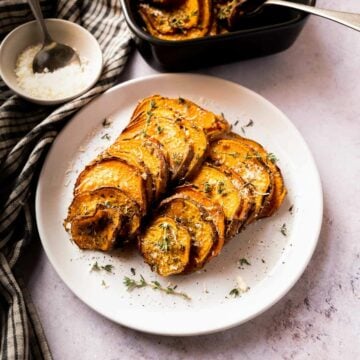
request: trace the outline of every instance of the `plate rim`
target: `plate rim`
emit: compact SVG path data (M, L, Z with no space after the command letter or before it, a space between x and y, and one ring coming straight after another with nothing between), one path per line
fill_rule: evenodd
M323 191L319 171L314 158L307 143L292 121L276 106L261 95L250 89L240 84L216 76L190 73L164 73L162 74L154 74L126 81L112 87L86 105L78 112L74 115L58 134L47 154L40 173L36 187L35 202L36 225L40 236L41 243L47 258L57 274L60 278L76 297L93 310L111 321L135 330L157 335L174 336L190 336L211 334L229 329L245 323L262 314L281 300L294 286L303 274L311 259L318 243L322 225L323 213ZM213 80L223 82L228 85L239 87L243 91L263 102L272 108L277 115L283 118L291 129L298 137L307 153L306 155L311 162L313 169L313 185L317 188L315 201L317 218L313 227L313 238L303 259L301 268L297 269L297 273L291 279L277 294L273 299L260 309L246 316L239 320L230 322L227 325L219 326L214 325L206 330L191 331L168 331L165 329L157 330L112 318L107 314L86 301L82 295L66 282L61 270L58 268L47 244L44 240L43 230L44 226L39 219L41 190L45 169L60 134L65 131L73 119L81 115L89 106L93 106L111 93L135 84L154 80L168 77L185 77Z

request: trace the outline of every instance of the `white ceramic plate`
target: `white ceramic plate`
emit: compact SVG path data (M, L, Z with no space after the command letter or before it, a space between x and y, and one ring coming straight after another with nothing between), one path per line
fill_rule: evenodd
M266 310L286 294L302 274L311 257L316 246L322 219L322 190L318 172L310 151L299 133L286 116L264 98L241 86L221 79L198 75L164 74L131 81L113 88L92 102L76 115L57 138L48 155L39 180L36 199L37 224L44 248L49 259L61 278L78 297L96 311L117 323L146 332L168 335L191 335L209 333L226 329L245 322ZM278 158L289 193L283 206L274 216L251 225L224 248L220 256L210 262L205 269L195 274L164 279L151 272L136 251L119 250L111 254L79 250L70 240L62 225L72 198L72 190L77 176L84 166L111 143L126 125L138 100L156 93L172 97L186 97L217 113L223 112L228 120L234 124L234 130L260 142ZM190 301L147 288L143 288L128 292L123 283L124 275L138 280L141 273L149 281L157 280L166 286L169 281L192 297ZM251 289L241 296L235 298L228 293L236 286L239 275ZM100 266L113 265L112 274L105 271L90 271L96 260ZM280 228L286 223L287 236L282 235ZM246 258L251 265L239 264L241 258ZM101 126L105 118L112 124L108 127ZM135 269L136 276L132 275L131 268ZM253 125L246 127L251 118Z

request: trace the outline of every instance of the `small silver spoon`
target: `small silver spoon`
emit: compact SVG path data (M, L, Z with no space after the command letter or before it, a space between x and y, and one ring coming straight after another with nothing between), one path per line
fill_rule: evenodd
M269 5L273 5L286 7L299 10L319 16L320 16L339 23L349 27L355 30L360 31L360 14L343 12L318 8L293 2L282 0L243 0L237 7L238 16L246 16L255 14L258 11L264 6Z
M78 55L75 50L68 46L54 41L51 37L48 31L44 20L39 2L39 0L29 0L29 4L34 15L40 27L43 38L43 45L40 51L35 55L32 66L34 73L52 72L58 69L74 63L80 65L80 60Z

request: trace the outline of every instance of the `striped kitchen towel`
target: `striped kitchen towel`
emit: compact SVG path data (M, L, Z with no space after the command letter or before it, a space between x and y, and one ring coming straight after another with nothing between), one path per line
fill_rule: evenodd
M26 245L38 235L34 226L33 197L34 189L44 156L57 135L73 114L101 93L116 83L124 68L130 49L130 34L125 23L119 0L47 0L41 2L45 17L54 17L66 19L78 23L90 31L100 43L104 57L104 68L101 77L95 86L85 94L59 107L48 107L32 104L13 94L0 79L0 306L1 330L0 359L4 360L33 359L51 359L52 356L35 309L21 281L14 274L19 257L25 252ZM0 40L15 27L33 18L26 0L0 0Z

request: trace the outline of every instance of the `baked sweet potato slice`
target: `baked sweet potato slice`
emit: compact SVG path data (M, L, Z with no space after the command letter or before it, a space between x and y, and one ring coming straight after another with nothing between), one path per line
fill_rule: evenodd
M196 125L195 121L188 120L184 117L180 115L170 107L157 106L156 103L150 101L149 109L146 113L148 117L150 113L156 118L167 118L170 122L175 122L184 130L188 140L193 144L194 155L188 167L188 169L184 177L187 178L194 174L202 163L205 157L209 144L208 139L204 130L200 126ZM133 115L138 119L133 122L133 124L143 116L144 116L144 112L140 110L139 113L135 111Z
M70 227L73 220L85 217L91 218L100 209L118 209L122 218L122 225L117 235L124 239L135 237L139 229L141 220L140 213L140 209L137 203L133 200L123 191L117 188L104 187L91 191L86 191L75 196L68 210L68 215L64 222L64 225L67 230ZM76 243L78 242L74 239Z
M245 186L244 182L241 178L224 167L216 167L209 164L204 164L197 175L189 181L196 187L196 188L207 196L211 201L219 204L223 209L226 219L226 239L236 234L247 219L252 208L252 197L248 192L251 187Z
M140 3L139 7L139 11L146 25L155 30L159 33L164 35L178 33L180 29L183 30L187 30L197 26L199 21L200 13L199 5L199 0L185 0L173 5L176 6L158 8L145 3Z
M135 158L144 163L151 177L152 182L153 194L154 199L158 199L165 191L169 177L169 171L165 156L159 145L154 140L130 139L131 140L117 141L107 149L107 153L116 157L122 153L131 153Z
M240 136L232 133L231 136L238 139L252 148L256 153L268 167L273 175L274 186L274 190L272 196L269 200L268 204L264 208L261 214L263 216L272 216L276 210L278 210L287 194L287 190L285 186L281 171L277 165L273 154L267 152L262 145L253 140L246 138Z
M122 224L122 217L120 209L115 209L107 208L105 209L99 209L91 216L78 217L72 220L71 225L71 235L74 242L82 249L86 249L108 251L114 248L117 238L118 232L120 231Z
M139 248L146 262L151 266L152 270L163 276L168 276L183 273L188 265L191 245L191 236L185 227L169 217L165 216L160 216L155 219L146 229L139 239Z
M271 172L267 166L249 146L234 138L222 138L212 142L209 153L209 157L214 165L224 165L239 175L247 184L251 184L254 188L255 206L255 210L253 215L248 221L249 223L262 216L261 212L271 198L273 190L273 178Z
M132 138L143 139L154 138L162 145L168 157L167 159L169 164L172 180L179 180L183 179L188 169L188 167L194 155L193 145L179 124L167 118L153 116L149 116L129 126L120 136L120 139L127 139Z
M217 233L213 222L206 209L196 202L190 199L186 199L180 195L176 195L164 200L160 205L160 211L163 216L167 216L173 219L178 223L186 227L191 236L192 240L190 254L190 260L185 272L191 272L201 268L205 263L211 254L212 249L214 244L217 240Z
M149 203L151 203L155 197L155 190L153 186L152 176L150 171L144 162L133 153L128 151L122 151L118 148L114 147L113 148L114 144L105 152L105 156L110 157L116 158L124 161L128 164L136 168L139 172L144 181L147 201Z
M74 194L77 195L84 192L93 190L104 187L109 187L118 188L127 193L130 198L136 201L140 208L141 213L145 214L147 207L147 203L146 184L139 170L135 167L122 160L115 158L104 158L87 166L80 174L76 182L75 187Z
M158 38L166 40L184 40L201 37L207 35L211 27L212 14L211 5L211 0L184 0L179 7L174 6L169 10L161 8L156 8L147 4L139 4L139 12L144 22L146 27L150 34Z
M205 133L202 129L186 119L179 120L180 127L181 125L185 131L185 133L191 140L193 144L194 155L188 167L188 169L185 175L185 178L189 178L194 175L202 164L207 154L208 149L209 145L207 137Z
M181 98L169 98L158 95L154 95L142 100L135 109L131 119L131 124L136 123L141 118L147 115L151 114L155 116L160 112L164 116L164 112L167 111L167 116L173 118L174 120L179 119L185 119L192 122L196 126L202 129L205 133L209 140L209 141L219 137L230 130L229 123L224 119L222 115L216 115L213 113L204 109L187 99Z
M211 257L217 256L223 248L225 240L225 216L222 207L216 202L211 201L205 194L195 187L191 185L184 185L175 189L175 194L184 198L189 199L197 203L207 211L209 215L215 226L217 233L217 241L215 242L211 251Z

